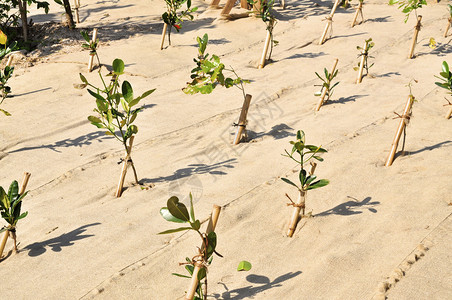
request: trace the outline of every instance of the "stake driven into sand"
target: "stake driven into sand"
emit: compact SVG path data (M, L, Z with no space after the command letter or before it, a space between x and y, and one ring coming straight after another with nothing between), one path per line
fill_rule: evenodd
M76 23L80 23L79 14L79 5L80 5L77 0L74 0L74 7L75 13Z
M289 225L287 236L292 237L297 225L300 215L300 211L302 211L302 216L306 215L305 214L305 205L306 201L307 191L299 190L298 201L294 204L294 208ZM311 163L311 166L310 175L313 175L315 171L317 164L315 163Z
M163 50L164 40L165 42L165 36L167 31L168 25L167 23L164 23L161 39L160 50Z
M361 55L361 59L358 73L357 82L357 83L361 83L362 81L364 66L364 64L366 60L367 55L368 55L367 51L368 41L365 41L362 51Z
M449 111L446 115L445 117L446 119L450 119L452 115L452 105Z
M258 69L262 69L265 65L265 63L267 55L271 40L271 34L269 30L267 30L267 33L266 38L262 55L258 68Z
M94 58L95 53L90 53L89 63L88 64L88 68L89 72L91 72L93 68ZM92 42L94 42L95 43L97 39L97 34L98 32L96 28L93 29Z
M451 26L452 21L452 17L450 17L449 16L448 21L444 35L444 37L447 37L448 36L448 32Z
M227 0L227 1L222 11L221 10L221 15L225 16L229 15L230 11L231 11L235 4L236 0Z
M12 63L13 57L13 56L14 55L10 54L7 61L6 66L10 67Z
M327 94L328 90L327 88L324 88L323 93L322 91L321 97L318 104L316 108L316 111L319 111L321 106L322 106L324 102L324 98L326 97L326 92ZM338 63L338 59L335 59L335 61L332 70L330 74L330 78L329 78L331 81L331 78L333 75L336 69Z
M327 33L330 28L332 25L333 20L332 20L336 10L341 0L336 0L334 4L331 12L329 16L329 17L326 18L327 22L323 33L319 41L319 45L321 45L325 42Z
M391 149L385 165L387 167L391 166L392 164L397 150L398 144L407 124L411 115L411 111L414 100L414 96L410 95L409 94L406 104L405 108L398 127L396 133L396 134L392 143Z
M359 3L355 13L354 16L351 26L353 28L355 26L357 19L358 15L361 15L362 21L363 22L364 22L363 11L362 13L363 2L361 1L359 1Z
M198 278L198 274L200 270L204 267L201 262L196 262L194 268L189 288L188 287L187 293L185 297L186 300L191 300L193 299L197 289L199 283ZM206 232L207 235L211 232L215 231L216 226L219 216L221 210L221 206L215 205L214 204L212 213L207 227ZM201 252L205 252L205 247L204 242L201 248Z
M239 121L237 124L237 131L234 138L234 142L231 144L236 145L240 143L240 139L241 139L244 132L246 137L246 117L248 114L248 110L250 107L251 98L252 96L248 94L246 94L245 99L243 102L242 110L240 113Z
M415 47L417 42L418 35L421 28L421 23L422 17L423 16L419 15L417 21L417 23L415 27L414 34L411 46L409 52L408 58L413 58L414 54Z
M8 229L3 232L2 238L0 242L0 260L3 253L7 240L10 235L13 240L14 245L13 248L15 254L17 251L16 231L10 231L10 229ZM19 192L19 196L21 196L25 191L31 174L27 172L25 172Z
M131 164L134 169L133 163L131 157L131 153L134 139L134 135L129 138L129 146L127 147L127 151L126 156L123 161L122 168L119 181L115 195L117 197L121 197L122 192L125 179L125 178L129 164ZM138 180L137 178L136 173L134 170L135 179L138 184Z

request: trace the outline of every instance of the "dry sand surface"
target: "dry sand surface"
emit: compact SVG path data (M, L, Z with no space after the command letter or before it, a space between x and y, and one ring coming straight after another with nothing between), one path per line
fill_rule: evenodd
M194 255L200 240L193 232L157 236L158 232L175 227L158 214L170 196L178 195L185 200L190 190L194 193L197 218L207 220L214 203L223 207L217 226L218 250L225 258L215 257L209 269L209 299L422 299L452 299L451 255L452 143L452 120L446 120L445 91L433 84L444 60L452 61L452 36L442 37L447 23L447 1L432 1L419 11L424 17L414 60L407 57L415 23L413 15L405 25L401 11L382 0L364 1L365 23L349 28L354 10L339 7L334 17L332 38L321 46L317 44L333 3L329 1L287 0L286 9L276 8L278 18L272 62L259 71L257 67L265 37L265 25L258 19L219 20L220 10L210 9L207 2L195 0L199 9L193 22L186 22L182 31L172 35L173 45L159 51L164 0L95 1L81 0L80 15L82 22L72 34L55 24L43 28L56 29L43 38L41 48L16 59L15 76L9 81L14 95L1 106L13 115L1 118L0 185L4 187L27 171L32 173L23 207L30 215L18 223L19 254L12 255L10 240L0 264L1 299L182 299L190 281L170 274L185 271L178 263ZM145 109L136 120L139 129L132 154L141 182L156 185L148 190L132 185L132 172L128 173L122 198L113 197L120 171L119 159L124 156L122 145L86 121L96 104L86 91L72 88L82 72L90 81L99 83L97 71L87 73L88 52L81 50L80 29L99 28L101 61L109 68L114 58L122 58L126 64L126 75L137 94L156 87L156 92L144 100ZM252 80L245 90L253 96L248 118L250 142L231 146L232 123L237 121L243 101L240 89L219 87L210 95L185 95L181 90L189 78L197 52L196 37L206 33L210 39L207 52L218 54L226 65L232 65L241 77ZM329 186L308 192L307 209L315 217L301 220L292 239L285 236L292 208L286 205L285 192L295 199L297 190L281 181L281 176L296 181L297 164L281 155L300 128L305 131L308 144L321 145L328 150L315 173L330 180ZM402 113L409 91L407 85L413 78L419 81L411 87L416 100L408 129L404 156L399 152L392 167L383 167L398 124L394 112ZM318 80L314 73L331 67L335 58L339 59L338 85L330 102L315 113ZM361 84L355 84L358 47L370 36L375 43L370 61L375 64ZM29 15L37 25L52 20L60 23L62 9L52 2L49 16L33 9ZM239 261L247 260L254 266L250 272L236 272ZM435 38L439 46L434 50L428 47L430 36Z

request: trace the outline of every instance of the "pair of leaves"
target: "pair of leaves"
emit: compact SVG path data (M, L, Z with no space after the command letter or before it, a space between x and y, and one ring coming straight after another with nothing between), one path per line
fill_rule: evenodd
M22 199L26 196L28 192L26 192L19 196L19 189L17 181L13 181L9 188L8 192L7 194L3 188L4 187L0 187L0 209L1 215L5 220L7 222L14 228L19 220L27 216L28 212L22 213L21 212Z
M435 82L436 85L441 87L449 91L450 94L452 94L452 72L450 71L448 63L445 61L443 61L441 66L442 68L442 70L439 75L442 77L439 77L435 75L435 77L441 80L443 81L441 82Z
M167 230L159 233L160 234L168 234L188 230L192 230L199 231L200 227L200 221L195 218L192 195L190 192L190 213L185 205L179 201L178 197L174 196L170 197L167 201L167 207L163 207L160 209L160 213L163 218L168 221L178 223L189 223L191 227L181 227L174 229Z

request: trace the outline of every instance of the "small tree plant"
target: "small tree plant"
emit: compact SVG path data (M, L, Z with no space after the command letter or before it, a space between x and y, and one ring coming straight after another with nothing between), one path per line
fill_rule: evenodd
M160 213L163 218L169 222L182 223L189 225L161 232L158 234L168 234L182 231L193 230L200 236L202 243L201 248L198 248L198 254L191 259L186 256L186 263L182 263L190 276L174 273L172 274L177 276L192 279L192 283L187 292L186 299L207 299L207 269L212 261L214 253L221 257L223 257L216 252L217 236L214 230L219 215L220 207L214 205L214 212L212 216L206 232L200 231L201 225L199 220L195 218L192 196L190 192L190 213L185 205L180 202L178 198L174 196L168 199L167 206L160 209Z
M11 78L15 67L11 67L7 65L2 72L0 69L0 106L11 91L11 88L7 85L7 81ZM8 38L0 29L0 44L5 46L4 47L0 53L0 57L5 57L3 56L11 52L12 50L11 46L7 48L7 42ZM0 108L0 112L4 113L7 116L12 115L8 112ZM15 47L16 43L13 43L12 47Z
M328 101L332 95L333 93L333 89L341 82L337 82L333 83L333 79L337 76L338 72L338 70L336 70L337 62L338 64L338 59L336 59L331 73L329 72L328 72L327 68L324 68L324 73L325 77L324 78L316 72L315 73L318 78L322 81L322 85L314 85L317 86L321 86L321 90L315 93L315 96L321 96L321 98L318 107L315 109L318 111L323 103Z
M99 69L101 65L97 50L99 44L99 40L97 37L97 29L93 29L93 38L91 39L86 31L81 31L82 38L87 42L82 44L82 48L86 49L90 51L90 58L88 68L89 72L91 72L93 67L93 57L95 56L97 59L99 67Z
M448 36L448 32L452 23L452 5L450 4L448 4L448 9L449 15L447 24L446 29L444 35L444 37L447 37Z
M442 70L438 76L434 76L442 81L438 82L435 82L436 85L447 90L448 95L452 95L452 72L450 71L448 63L444 60L442 63ZM450 118L452 114L452 104L449 100L445 99L448 103L444 105L447 106L451 106L450 109L446 115L446 119Z
M300 179L298 184L286 178L280 178L285 182L297 188L299 195L298 201L294 202L288 197L291 202L289 205L294 206L294 211L289 225L288 236L292 237L298 221L300 210L301 210L303 218L305 216L306 200L306 195L308 190L316 189L325 186L329 184L329 180L324 179L316 180L317 176L313 174L315 167L315 162L309 175L304 167L304 164L313 159L319 161L324 161L318 154L328 152L319 146L309 145L305 144L305 134L302 130L298 130L296 136L297 140L289 142L294 146L289 153L286 149L284 156L288 157L294 161L299 165L300 169L298 178ZM294 157L296 153L298 157Z
M98 116L89 116L88 120L95 126L102 129L106 129L105 134L112 136L122 143L126 151L126 157L124 161L123 170L117 192L115 196L120 197L125 174L128 164L132 165L136 184L139 184L134 164L130 156L133 138L138 131L138 127L134 123L141 108L135 108L141 100L153 93L155 89L148 90L140 96L134 97L132 86L128 81L123 81L121 85L119 77L124 74L124 62L120 59L115 59L112 64L114 70L106 76L112 77L108 85L107 85L99 69L99 75L102 82L102 87L97 87L88 82L86 78L81 74L80 75L82 82L81 89L88 86L94 89L88 89L89 94L95 98L97 107L94 110Z
M182 23L184 19L193 20L193 16L192 13L197 11L198 7L191 7L191 0L165 0L167 8L166 12L162 14L162 18L164 22L164 26L162 34L161 50L163 47L164 39L166 31L168 31L168 42L171 46L171 31L173 26L178 33L182 27ZM185 3L186 5L186 10L179 11Z
M12 181L7 194L1 185L0 188L0 211L2 218L9 224L1 229L0 228L0 233L3 233L3 237L0 243L0 258L2 254L9 234L13 238L14 246L14 252L17 252L16 229L17 224L19 220L24 218L27 216L28 212L21 213L21 207L23 198L27 195L28 192L19 193L19 186L17 181Z
M365 40L363 47L358 46L356 47L360 52L360 54L358 54L358 58L362 57L361 58L359 63L358 61L358 66L353 68L356 71L358 71L358 76L357 83L361 83L363 75L363 71L365 68L366 72L366 76L367 75L369 74L369 70L374 64L369 65L368 60L368 58L372 58L374 57L369 55L369 51L375 46L375 44L372 40L372 38L368 38L370 39Z

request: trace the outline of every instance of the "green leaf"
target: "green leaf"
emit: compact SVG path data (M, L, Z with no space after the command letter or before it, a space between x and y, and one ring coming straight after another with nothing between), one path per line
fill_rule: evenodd
M194 211L193 202L193 197L191 192L189 193L190 203L190 221L193 222L196 220Z
M124 98L128 103L133 100L133 90L131 85L128 81L124 81L122 84L122 93Z
M6 116L10 116L12 115L8 112L2 109L0 109L0 112L4 113Z
M180 203L178 198L176 196L172 196L172 197L168 199L167 204L168 209L171 214L175 217L179 219L183 220L187 222L190 220L188 211L186 207L183 203Z
M125 66L123 61L120 59L115 59L112 64L113 70L116 75L120 75L123 74Z
M105 101L100 99L96 99L96 104L99 110L100 111L104 113L107 112L108 109L106 105L105 106Z
M194 222L190 223L190 224L194 230L198 231L199 230L201 225L199 220L195 220Z
M120 100L122 106L125 112L126 111L128 114L129 110L129 106L126 101L126 99L125 101L122 97Z
M90 40L88 33L85 31L81 31L81 34L84 39L85 39L89 44ZM53 0L58 3L57 1L61 2L58 4L62 5L61 1L59 0Z
M28 212L24 212L26 213L22 213L17 219L18 220L25 218L28 214Z
M198 281L200 281L206 277L206 270L204 267L200 269L197 275Z
M206 250L206 255L208 259L214 252L217 244L217 238L216 233L212 231L207 236L207 242L208 244Z
M93 116L89 116L88 119L90 122L95 123L101 123L101 120L97 117Z
M237 271L247 271L251 270L252 266L250 262L246 261L241 261L238 266L237 269Z
M186 223L186 221L179 219L175 217L169 212L168 208L164 207L160 209L160 213L163 218L168 221L178 223Z
M93 90L88 89L88 92L94 97L99 100L106 101L106 99L99 94L92 91Z
M302 169L301 169L299 173L299 178L301 185L304 185L306 177L306 170Z
M88 84L88 82L84 75L83 75L80 73L79 73L81 81L85 84Z
M15 200L18 196L19 189L18 184L18 183L15 179L11 184L8 191L8 196L10 203Z
M172 273L172 275L180 277L187 278L191 279L191 277L189 276L176 273Z
M319 188L325 186L329 184L329 180L324 179L320 179L322 180L319 180L313 183L309 186L307 190L309 190Z
M298 189L300 188L294 183L288 179L286 178L282 178L280 179L287 183L294 186Z
M181 228L172 229L168 230L158 233L159 235L164 234L169 234L173 233L187 230L191 230L193 228L189 227L179 227Z

